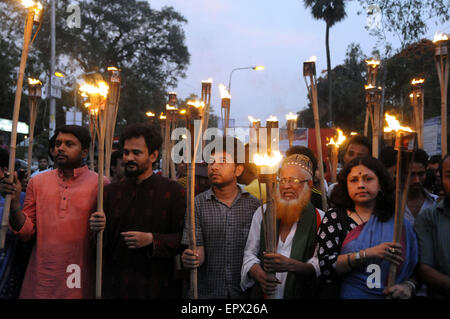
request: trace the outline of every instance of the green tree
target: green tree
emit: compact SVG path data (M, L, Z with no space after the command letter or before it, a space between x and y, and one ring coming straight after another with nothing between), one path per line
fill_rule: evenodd
M65 120L61 105L73 106L73 76L81 72L98 71L107 79L106 68L112 64L122 69L121 97L116 131L119 135L122 125L145 120L145 110L154 105L159 110L163 109L167 100L167 91L177 83L177 79L185 77L185 71L189 62L189 55L183 29L186 19L170 7L164 7L160 10L152 9L147 1L127 0L83 0L79 1L57 1L56 27L57 68L67 75L66 80L67 88L63 91L61 99L57 100L56 126L63 125ZM16 77L20 59L21 43L23 36L23 23L26 13L21 4L14 0L2 0L0 4L0 58L0 115L11 119ZM26 75L38 76L45 83L49 75L50 37L50 6L48 1L42 1L44 8L44 21L40 32L30 52ZM42 101L37 121L36 138L40 138L39 133L46 135L44 140L48 140L48 112L47 101ZM65 11L70 3L77 3L81 9L81 28L69 28L66 21L70 14ZM20 120L28 122L27 98L23 96Z
M328 89L329 87L328 96L328 120L331 124L333 122L332 105L333 97L332 86L331 63L329 40L329 36L330 28L334 26L337 23L341 21L346 17L345 6L345 0L304 0L305 7L311 9L311 12L314 18L318 20L324 20L326 24L326 45L327 63L327 67Z
M435 18L437 23L442 25L450 20L449 0L358 0L365 12L370 8L377 7L381 10L382 16L380 28L371 28L371 33L381 39L386 38L386 32L394 34L400 41L402 48L405 48L408 44L419 41L424 34L428 31L429 20Z
M390 110L404 118L403 120L412 124L412 112L409 100L409 95L411 92L411 79L422 77L426 80L423 85L425 97L424 114L425 119L440 115L440 104L441 100L440 89L437 72L434 59L435 47L432 41L424 39L408 46L388 59L385 66L389 75L386 80L386 98L385 109Z

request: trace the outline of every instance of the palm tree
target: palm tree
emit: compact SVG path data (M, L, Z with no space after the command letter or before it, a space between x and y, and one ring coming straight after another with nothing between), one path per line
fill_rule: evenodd
M331 68L331 64L329 42L329 31L332 26L346 17L345 6L345 0L304 0L305 8L310 8L312 14L315 19L320 20L324 20L326 23L326 43L327 65L328 87L328 117L330 124L333 122L332 117L332 89Z

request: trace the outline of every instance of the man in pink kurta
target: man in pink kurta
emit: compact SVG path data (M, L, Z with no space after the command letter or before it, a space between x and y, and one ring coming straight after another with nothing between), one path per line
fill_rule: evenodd
M86 136L77 137L79 129L75 129L74 134L69 133L74 126L67 126L70 128L59 131L56 143L58 169L43 173L34 177L29 182L22 214L12 211L16 219L10 221L11 229L23 240L29 240L36 239L27 269L21 291L20 298L90 298L94 297L95 279L95 233L90 231L89 222L90 215L96 210L98 175L80 163L86 153ZM80 150L70 150L72 143L76 143L78 138L80 145ZM75 165L71 162L75 157Z

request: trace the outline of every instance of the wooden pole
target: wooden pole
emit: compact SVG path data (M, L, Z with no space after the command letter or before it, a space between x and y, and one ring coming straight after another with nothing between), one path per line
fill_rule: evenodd
M393 242L400 243L401 241L403 227L404 221L404 217L407 195L409 188L411 172L412 168L411 164L413 160L413 151L416 149L417 133L406 133L401 131L396 133L395 144L395 148L397 151L397 168L396 177L395 212ZM390 263L387 285L389 287L394 286L397 272L397 265ZM404 163L406 166L406 176L403 167L402 167ZM405 162L402 160L406 155Z
M119 104L120 96L120 85L121 81L120 76L120 70L111 66L108 70L110 72L109 83L109 92L107 100L107 106L106 115L108 126L106 127L105 144L105 176L109 178L110 174L111 158L113 141Z
M325 184L323 162L320 125L318 107L317 87L316 78L315 62L309 61L304 62L303 69L304 77L307 87L313 110L315 128L316 142L318 162L320 185L321 189L322 203L322 210L327 211L328 207L327 200L327 196L325 188ZM307 77L311 78L310 79L310 86L308 86Z
M28 145L27 164L27 178L30 178L31 174L32 157L32 153L34 136L34 132L37 113L37 104L38 98L35 96L30 96L29 99L30 122L29 131Z
M435 58L437 71L440 83L441 97L441 152L442 158L446 155L447 151L447 102L448 80L449 69L448 52L447 41L444 43L439 43L436 48Z
M34 14L35 14L33 8L29 8L26 20L24 35L24 40L21 59L19 69L18 79L16 89L15 100L13 112L12 126L10 143L9 160L9 167L8 165L9 176L8 180L13 184L14 179L17 137L17 128L19 117L23 83L30 42L32 33ZM8 228L11 200L11 195L6 195L4 204L1 228L0 233L0 249L5 248L5 239Z
M381 104L381 89L376 88L374 93L373 100L373 105L372 110L373 108L372 137L373 142L372 145L372 156L378 159L380 150L380 140L382 123Z
M169 150L170 146L170 136L171 120L171 116L167 110L166 112L166 117L164 129L165 130L164 137L164 145L163 156L164 154L163 163L163 168L162 175L165 177L169 177L169 172L170 166L169 162L170 158L170 154Z
M369 107L366 107L365 121L364 128L364 136L368 136L368 129L370 113Z
M98 106L97 126L98 144L98 182L97 205L97 212L103 212L104 175L105 163L105 142L106 128L108 125L112 125L112 123L108 123L107 110L105 101L100 100ZM96 268L96 299L101 299L102 295L102 282L103 240L103 231L99 231L97 234Z
M418 146L421 150L424 148L423 141L423 135L424 113L424 90L422 85L413 85L412 93L410 95L410 100L413 111L415 131L417 132L418 140Z
M338 158L339 148L335 145L332 144L330 150L331 148L331 179L332 183L336 183L337 181L337 172Z
M277 226L276 217L276 206L274 203L274 190L276 186L276 174L264 174L265 167L262 168L263 173L259 175L260 183L266 184L266 211L262 210L263 216L263 228L266 245L266 252L273 253L277 253L277 237L276 224ZM276 279L276 272L268 272L267 274L270 279ZM268 295L268 299L273 299L275 295ZM260 208L263 209L263 206Z
M96 116L91 113L91 110L89 110L89 127L91 138L91 142L89 150L89 166L90 170L95 171L95 167L94 163L95 159L95 148L96 136L94 120L94 116Z
M204 106L199 108L189 105L186 116L186 123L189 130L191 139L190 142L191 147L190 152L191 160L188 164L188 183L187 206L189 214L189 226L190 230L189 243L189 249L195 251L197 248L195 230L196 232L195 211L195 169L197 153L201 138L202 130L202 125ZM198 271L196 267L190 270L190 294L193 299L198 299ZM200 125L196 128L196 122Z
M211 95L211 93L212 81L210 80L206 81L202 81L202 95L201 100L204 102L205 106L204 116L203 120L202 129L202 134L204 134L205 130L208 128L210 111ZM205 146L206 140L202 140L202 148L206 147Z

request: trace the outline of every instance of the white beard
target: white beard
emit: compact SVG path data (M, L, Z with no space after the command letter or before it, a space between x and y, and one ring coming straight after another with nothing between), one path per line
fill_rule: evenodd
M283 223L292 224L298 221L301 217L302 213L304 209L310 201L311 193L311 189L306 183L301 192L297 198L292 200L286 200L282 198L280 191L278 186L277 189L275 199L276 209L277 215L277 219L280 219Z

